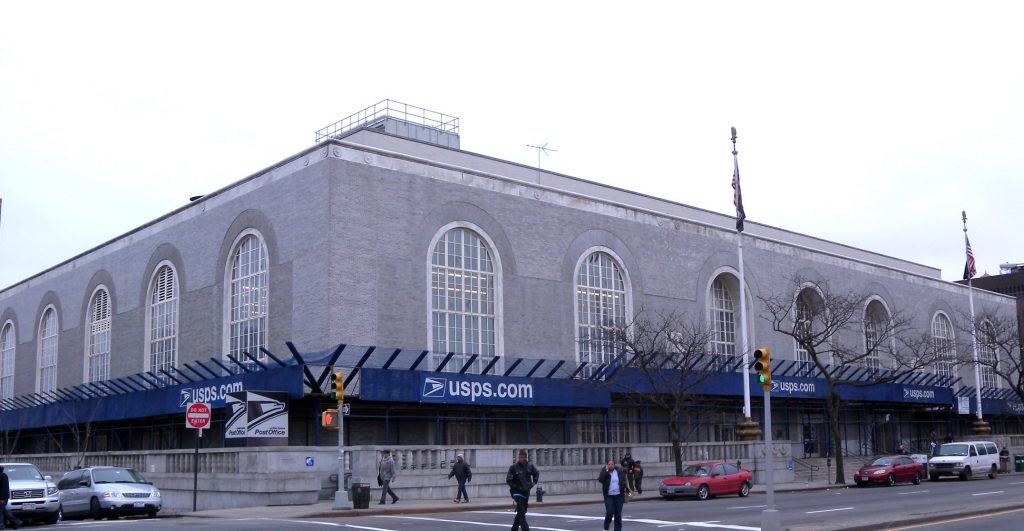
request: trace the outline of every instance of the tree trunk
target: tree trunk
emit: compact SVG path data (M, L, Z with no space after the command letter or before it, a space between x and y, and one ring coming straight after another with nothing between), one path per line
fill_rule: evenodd
M841 437L839 427L839 410L840 400L837 394L835 394L833 386L829 384L826 403L828 412L829 422L829 430L831 435L833 451L832 453L835 458L836 468L835 484L845 484L845 476Z
M675 466L675 475L679 477L682 473L682 462L681 441L679 425L679 417L678 410L671 412L669 425L672 448L673 458Z

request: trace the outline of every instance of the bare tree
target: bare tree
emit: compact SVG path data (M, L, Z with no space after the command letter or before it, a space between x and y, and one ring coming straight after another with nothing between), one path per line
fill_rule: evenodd
M665 413L677 476L682 472L682 444L700 425L699 419L707 410L706 404L695 396L694 391L709 375L715 359L709 353L708 348L712 335L711 328L701 321L688 321L675 314L650 314L642 309L632 323L615 331L616 341L621 347L622 354L607 372L610 377L605 382L618 393L634 403L652 405ZM619 369L618 362L627 370L617 378L613 373Z
M99 408L99 400L86 400L83 408L77 407L84 402L72 401L55 401L48 405L57 409L65 422L64 426L70 432L74 446L72 469L80 468L84 463L86 454L89 450L96 429L94 420ZM47 430L47 434L57 447L61 453L72 453L65 449L60 437ZM83 418L78 417L84 412Z
M914 371L919 371L930 365L943 353L948 352L943 345L936 345L927 334L916 338L911 332L911 319L896 309L882 313L869 311L870 297L861 293L833 291L827 282L811 282L798 277L792 277L795 292L759 297L764 306L763 318L770 322L774 331L793 339L797 348L806 353L806 360L813 364L826 384L826 403L833 454L836 461L835 484L845 484L845 475L839 417L841 402L837 389L842 386L865 387L894 382ZM843 370L850 366L859 366L867 370L855 371Z
M990 310L983 310L974 318L973 325L969 315L963 315L959 322L967 324L961 328L968 337L977 330L978 359L976 360L979 370L983 371L981 386L985 381L984 371L992 376L992 383L1002 382L1007 388L1012 390L1020 400L1024 402L1024 352L1021 341L1019 324L1015 315L995 312ZM967 364L974 364L973 352L966 347L961 360Z

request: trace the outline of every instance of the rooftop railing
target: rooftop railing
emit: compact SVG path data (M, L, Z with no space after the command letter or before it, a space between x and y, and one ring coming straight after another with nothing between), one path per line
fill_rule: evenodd
M388 99L386 99L316 131L315 136L315 143L331 138L337 138L354 129L365 126L372 126L389 117L406 122L438 130L446 133L459 134L459 118L434 111Z

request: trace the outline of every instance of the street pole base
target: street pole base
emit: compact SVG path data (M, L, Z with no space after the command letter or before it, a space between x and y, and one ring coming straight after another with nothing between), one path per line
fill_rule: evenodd
M774 509L767 509L762 511L761 520L761 531L777 531L781 530L779 511Z
M973 432L977 435L987 435L991 432L991 428L988 423L981 419L977 419L972 425Z
M347 491L336 491L335 496L333 508L336 509L353 509L353 505L351 500L349 499Z
M749 417L746 417L739 425L739 429L737 430L737 434L740 438L740 440L747 441L760 440L762 433L758 424Z

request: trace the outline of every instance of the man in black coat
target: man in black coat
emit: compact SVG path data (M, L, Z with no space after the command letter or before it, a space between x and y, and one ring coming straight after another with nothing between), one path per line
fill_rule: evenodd
M458 490L456 498L454 500L455 503L460 503L460 498L464 499L465 504L469 502L468 494L466 490L466 482L471 481L472 473L470 466L464 459L462 454L456 455L456 461L453 465L448 477L449 480L454 476L458 483Z
M629 451L626 451L623 457L619 463L626 476L628 489L631 493L633 490L633 469L635 463Z
M0 517L0 529L3 529L5 521L9 521L14 529L18 529L22 523L20 519L18 519L13 515L8 507L8 502L10 498L10 487L9 478L0 465L0 506L2 506L2 517Z
M622 531L622 511L626 496L628 492L626 476L622 468L616 465L613 459L609 459L599 473L598 480L602 486L606 511L603 530L608 531L610 524L614 517L614 531Z
M516 505L516 515L512 527L512 531L529 531L529 526L526 519L530 490L539 482L539 472L533 464L527 461L526 451L520 450L517 460L508 470L506 481L510 489L510 493Z

